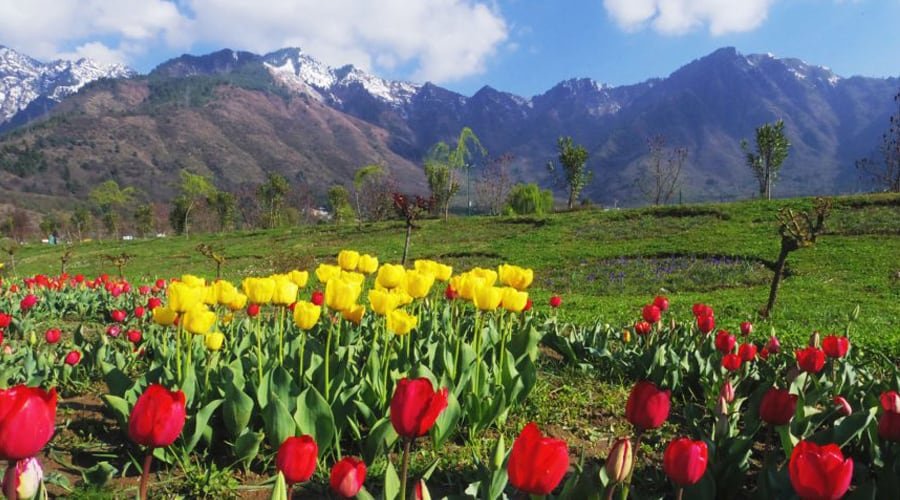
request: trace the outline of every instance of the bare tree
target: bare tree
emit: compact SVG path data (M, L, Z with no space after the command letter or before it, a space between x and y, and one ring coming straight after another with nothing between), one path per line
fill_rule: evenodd
M479 205L485 208L490 215L500 215L512 185L512 179L510 171L510 165L514 158L511 154L505 154L489 161L484 168L476 188L476 193Z
M897 111L890 117L888 130L883 134L879 152L882 157L882 162L868 158L856 161L856 168L871 179L881 189L891 192L900 192L900 92L893 98L897 105Z
M669 203L673 195L680 185L679 181L683 167L688 155L688 150L683 147L667 149L665 137L661 135L656 135L647 140L649 154L643 165L635 184L649 202L655 205L663 205Z

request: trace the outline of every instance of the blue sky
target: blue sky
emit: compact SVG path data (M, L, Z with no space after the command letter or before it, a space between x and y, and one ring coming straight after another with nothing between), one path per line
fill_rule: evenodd
M351 63L384 77L422 82L428 79L469 96L484 85L526 96L543 92L560 81L575 77L587 77L614 85L634 83L656 76L666 76L677 68L722 46L733 46L743 53L771 52L780 57L796 57L813 64L829 66L839 75L900 76L900 0L339 0L92 0L0 0L0 43L40 59L90 57L106 62L123 62L145 73L161 61L185 53L199 54L225 47L261 53L287 46L298 46L332 66Z

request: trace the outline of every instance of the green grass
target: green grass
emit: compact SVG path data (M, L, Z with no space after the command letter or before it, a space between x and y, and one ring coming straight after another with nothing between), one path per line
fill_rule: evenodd
M533 218L464 217L422 221L412 237L411 258L434 258L453 265L457 271L476 266L489 267L508 262L535 268L536 278L531 292L538 307L544 307L550 294L563 295L562 318L581 323L602 321L624 326L639 318L640 308L660 292L668 294L674 314L688 319L692 303L702 301L714 306L719 326L735 330L742 320L754 320L758 340L766 337L772 328L782 337L799 343L813 331L843 331L848 313L858 304L862 314L852 333L855 342L896 355L900 352L900 333L896 326L900 313L900 195L837 197L825 234L813 248L796 251L788 259L788 276L783 282L775 312L769 321L758 320L756 313L766 302L772 265L780 246L775 216L779 208L809 209L812 198L608 211L593 209ZM213 277L215 266L194 249L200 243L208 243L228 256L224 277L237 280L244 276L298 268L312 269L317 262L332 261L339 250L349 248L378 255L382 262L400 261L405 228L400 221L373 224L308 226L126 242L94 242L77 245L68 272L90 274L117 272L104 256L125 252L133 256L125 272L133 280L175 276L188 272ZM19 274L57 273L63 248L29 244L17 256Z

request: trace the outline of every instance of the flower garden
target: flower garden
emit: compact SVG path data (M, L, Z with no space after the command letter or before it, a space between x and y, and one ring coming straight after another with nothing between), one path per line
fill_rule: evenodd
M115 484L115 497L382 498L662 498L892 498L900 488L900 376L893 358L856 344L860 310L849 308L840 333L812 333L806 342L790 342L716 309L716 303L682 304L686 317L675 314L676 295L648 296L626 327L568 322L559 315L568 306L565 294L537 300L529 293L539 274L513 264L459 269L428 259L404 266L346 249L322 264L278 274L217 281L189 274L142 283L107 276L39 275L3 282L0 297L2 348L0 407L0 458L6 463L3 490L8 499L81 493L52 463L67 462L85 484ZM604 452L586 456L583 447L566 441L554 427L520 419L543 376L547 358L567 371L622 382L621 406L604 408L620 422L604 438ZM114 451L100 461L87 438L77 444L93 462L53 454L54 444L74 434L112 442ZM61 412L66 400L81 400L93 395L104 421L82 422L78 412ZM185 487L188 476L207 489Z

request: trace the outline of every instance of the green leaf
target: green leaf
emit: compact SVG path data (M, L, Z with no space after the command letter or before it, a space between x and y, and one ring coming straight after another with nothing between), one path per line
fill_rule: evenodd
M89 485L97 487L101 487L107 484L108 482L118 471L117 469L106 461L101 461L95 465L82 471L82 477L84 482Z
M250 463L257 455L261 444L265 437L264 433L246 432L237 438L232 447L233 453L239 462L243 463L245 467L249 467Z
M391 446L399 437L394 429L389 417L384 417L372 427L367 437L364 448L364 456L367 463L372 463L378 455Z
M279 471L276 477L275 484L273 488L270 496L270 500L288 500L287 491L287 487L284 475Z
M113 414L123 432L127 429L128 421L130 414L130 407L127 401L122 398L108 394L103 394L101 398Z
M226 388L226 395L222 413L225 426L232 437L240 435L248 426L253 412L254 404L253 399L238 387L233 384L229 384Z
M398 498L400 494L400 479L392 463L388 460L384 478L384 487L383 496L384 500L394 500Z
M334 418L331 408L322 395L313 387L309 387L301 393L297 400L297 409L293 417L301 433L312 435L319 447L320 457L332 447L336 431Z
M269 440L269 444L274 448L278 448L285 439L296 434L296 424L294 420L291 416L285 404L279 400L274 400L269 402L263 413L263 418L265 426L265 433Z
M438 417L432 430L431 434L435 451L440 449L447 439L451 437L455 431L461 415L461 409L457 398L452 393L448 393L448 405Z
M192 452L208 427L208 422L215 410L223 403L224 399L218 399L210 402L203 407L191 420L193 427L193 431L190 438L186 443L185 449L185 453Z

